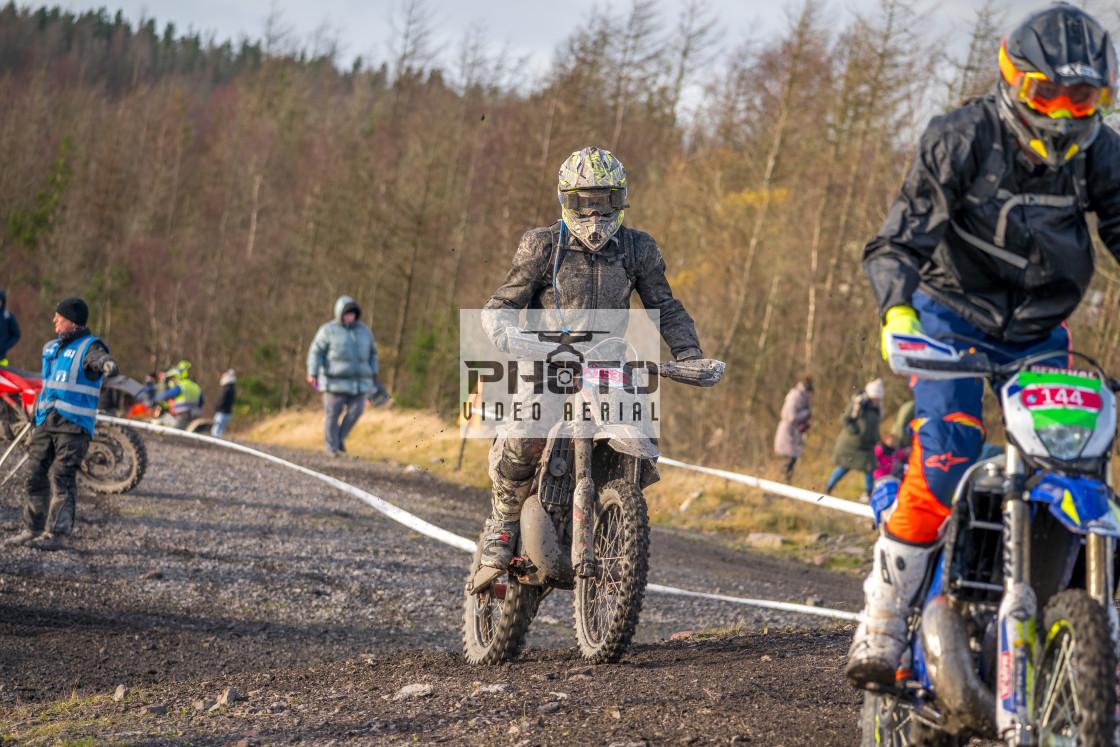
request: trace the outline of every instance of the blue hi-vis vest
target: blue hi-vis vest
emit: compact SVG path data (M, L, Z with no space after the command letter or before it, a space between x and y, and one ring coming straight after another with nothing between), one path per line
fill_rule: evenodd
M36 405L36 425L41 425L51 410L56 410L66 418L93 434L102 376L95 380L88 379L84 371L83 362L91 344L100 340L88 334L62 347L57 339L44 345L42 372L43 387Z

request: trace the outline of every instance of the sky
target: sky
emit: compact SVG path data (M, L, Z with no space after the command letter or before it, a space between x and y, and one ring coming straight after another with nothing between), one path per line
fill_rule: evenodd
M401 0L183 0L62 0L62 7L79 12L104 5L112 15L118 8L134 23L142 17L154 17L161 32L168 20L175 23L177 31L199 30L205 39L211 33L219 40L262 37L266 20L273 9L279 11L281 23L291 29L296 40L309 48L316 29L325 29L342 43L339 64L348 67L356 56L381 61L390 58L391 18L400 16ZM594 9L606 7L621 15L631 7L628 0L565 0L556 3L537 0L423 0L431 13L434 46L441 51L437 60L444 68L453 66L467 28L479 25L493 50L508 49L513 58L526 58L530 73L544 73L558 44L574 31L581 19ZM723 32L723 46L730 49L747 40L759 41L782 33L802 6L802 0L708 0ZM966 36L973 20L975 0L912 0L918 7L927 9L931 27L947 35ZM820 0L827 20L840 27L855 13L874 13L880 0ZM1006 8L1009 22L1044 4L1047 0L995 0L997 8ZM668 27L675 21L684 0L661 0L660 9Z

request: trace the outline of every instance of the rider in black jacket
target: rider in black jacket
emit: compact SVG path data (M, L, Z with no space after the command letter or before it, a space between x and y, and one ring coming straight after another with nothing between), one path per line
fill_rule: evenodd
M677 361L703 357L694 322L680 301L674 297L665 274L665 260L652 236L623 225L627 181L622 163L608 151L592 147L573 153L560 168L557 193L563 218L555 224L531 230L523 236L508 275L483 308L491 312L484 320L489 336L504 351L503 335L515 331L519 309L593 310L626 310L635 291L645 308L659 311L660 333ZM521 508L530 492L535 466L545 447L545 438L522 437L515 428L494 446L492 516L487 520L481 564L504 569L509 565L516 544Z
M921 140L918 154L878 236L865 246L864 265L883 316L884 332L956 333L1016 357L1030 352L1068 349L1069 337L1064 322L1084 295L1094 270L1090 227L1085 213L1095 213L1099 236L1108 250L1120 259L1120 135L1101 120L1116 96L1118 62L1108 34L1090 15L1066 3L1057 3L1029 17L1004 38L1000 51L1000 81L996 95L973 100L930 123ZM879 485L871 499L882 533L875 547L873 569L865 584L866 604L845 671L856 686L891 686L907 637L907 619L950 507L955 486L977 457L984 440L981 381L966 380L912 382L916 407L912 456L904 482Z

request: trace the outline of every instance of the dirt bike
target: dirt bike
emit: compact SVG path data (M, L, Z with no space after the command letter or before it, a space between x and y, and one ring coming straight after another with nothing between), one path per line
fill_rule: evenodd
M616 662L627 650L638 623L646 585L649 540L647 509L642 490L659 479L655 462L660 453L655 442L632 425L608 424L597 416L591 424L561 422L552 427L534 477L533 488L522 509L515 557L507 571L480 566L483 535L479 537L466 582L464 617L464 655L471 664L494 664L517 657L541 601L555 589L574 590L575 630L581 656L590 663ZM630 384L630 372L623 368L590 368L582 372L582 385L577 397L599 414L601 401ZM705 359L662 363L656 374L687 384L711 387L721 379L724 363Z
M176 414L174 402L167 401L156 403L141 401L136 401L130 408L125 417L131 420L141 420L166 427L175 428L179 427L180 421ZM185 431L193 433L209 434L214 424L211 418L202 417L190 418L183 427Z
M89 447L76 475L79 485L102 494L119 494L133 489L143 477L147 464L145 444L135 429L97 422ZM0 468L13 458L16 462L3 478L0 486L12 478L27 459L26 445L34 425L35 402L42 388L42 381L38 374L0 365L0 448L4 448L0 461ZM106 379L103 385L117 388L133 394L139 385L123 375Z
M953 345L921 335L895 335L889 343L891 368L899 373L931 378L986 377L998 390L1008 444L1004 455L975 463L960 480L943 535L945 539L939 562L933 563L917 599L925 600L921 610L910 619L911 644L898 670L893 689L866 692L861 719L862 745L963 746L972 736L997 739L1008 745L1111 745L1115 743L1117 619L1113 596L1115 539L1120 536L1120 506L1111 487L1109 458L1116 431L1116 393L1120 388L1091 358L1077 352L1056 355L1068 365L1058 368L1039 364L1056 359L1053 351L1002 362L971 340L963 353ZM1075 359L1090 370L1073 369Z

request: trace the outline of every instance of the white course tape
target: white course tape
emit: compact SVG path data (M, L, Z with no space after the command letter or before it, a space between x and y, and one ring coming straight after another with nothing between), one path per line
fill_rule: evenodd
M119 418L98 414L97 419L101 421L214 444L266 460L320 480L364 502L393 520L433 539L472 554L476 548L475 542L431 524L383 499L339 480L272 455L225 439L186 431L150 423ZM845 620L857 620L859 615L850 612L783 602L710 594L647 583L647 590L657 593L704 598L719 601ZM687 467L692 466L661 458L661 462ZM705 468L694 468L707 472Z
M665 457L659 457L658 465L667 465L695 471L720 477L808 503L868 518L873 518L873 512L869 506L772 481L722 470L687 464Z
M765 608L840 619L857 621L860 617L857 613L799 604L746 598L741 598L722 595L697 592L647 583L647 590L655 592L673 595L695 597L719 601L744 604Z
M194 433L154 424L106 416L98 414L98 420L102 421L215 444L258 457L320 480L366 503L376 510L409 528L443 543L464 551L473 553L475 549L474 542L429 523L402 509L378 497L344 482L269 454L225 439Z

